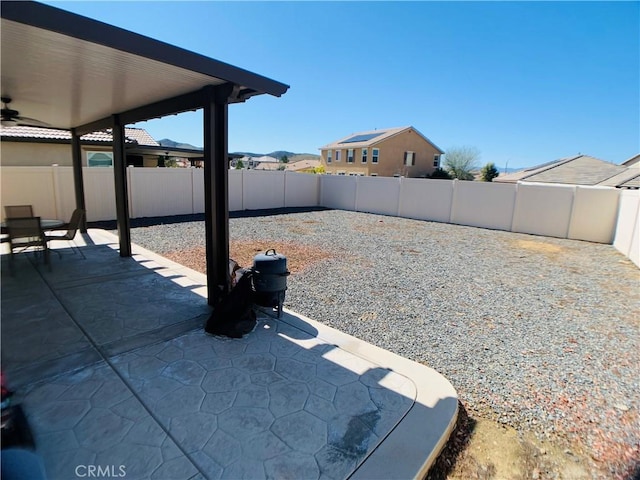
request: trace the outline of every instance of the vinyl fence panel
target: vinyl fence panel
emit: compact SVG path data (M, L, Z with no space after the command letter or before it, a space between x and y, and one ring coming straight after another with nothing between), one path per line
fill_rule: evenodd
M398 215L402 217L441 222L446 223L450 221L453 193L453 188L454 182L450 180L438 179L426 179L404 178L401 183Z
M85 195L85 199L87 214L87 221L91 221L112 220L116 219L114 173L112 167L95 168L85 167L83 173Z
M356 181L357 177L351 176L323 175L321 178L321 206L338 209L355 211L356 203L356 190L357 186Z
M76 207L75 194L75 188L73 176L73 167L54 167L52 176L54 185L56 209L57 214L56 218L69 222L72 214Z
M614 238L620 191L616 189L601 187L576 186L576 188L568 234L568 238L593 242L611 244Z
M451 223L493 229L511 231L517 186L513 184L501 184L489 182L465 181L455 181L451 217Z
M285 171L267 171L247 170L243 172L243 208L248 210L274 208L282 208L285 204Z
M319 205L319 195L320 175L294 172L285 172L285 207L314 207Z
M385 177L370 177L361 176L355 177L357 186L356 191L355 207L356 211L396 216L398 215L398 206L400 195L401 178Z
M2 167L1 184L2 189L1 193L2 205L33 205L33 210L35 215L45 218L58 218L59 215L56 209L55 194L53 179L53 167ZM2 217L4 219L4 210L1 211Z
M640 267L640 191L636 190L621 190L619 209L614 239L613 244L615 248L629 258Z
M563 238L567 238L575 189L575 186L525 183L518 183L517 195L513 221L512 231L517 232Z
M133 218L188 214L193 213L192 169L164 168L127 168L130 198L130 214Z
M243 172L246 170L229 170L228 185L229 194L228 198L229 204L229 211L240 211L244 209L243 204ZM204 208L204 185L203 188L203 199L202 204Z

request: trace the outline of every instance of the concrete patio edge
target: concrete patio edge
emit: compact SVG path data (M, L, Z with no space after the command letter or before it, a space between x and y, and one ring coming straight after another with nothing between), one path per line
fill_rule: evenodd
M414 384L416 392L412 407L387 436L353 473L351 479L423 479L448 440L455 426L458 412L458 399L456 391L447 379L432 368L400 356L285 308L283 316L279 320L319 338L351 354L406 377ZM134 244L132 248L134 256L140 256L148 268L160 268L158 274L169 277L175 282L202 296L206 297L206 275L167 259L156 253ZM113 244L112 248L116 249L118 242L117 237L109 232L98 229L89 229L89 235L94 243Z
M458 409L458 400L456 391L446 378L433 369L378 347L285 308L284 313L289 314L280 319L304 331L309 325L317 330L317 337L347 352L404 376L413 382L417 393L413 406L390 433L361 465L350 478L355 479L423 479L446 443L456 424Z

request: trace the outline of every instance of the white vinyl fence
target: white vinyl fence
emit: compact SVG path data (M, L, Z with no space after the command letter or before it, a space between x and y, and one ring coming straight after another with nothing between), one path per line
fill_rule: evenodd
M640 212L640 195L638 191L623 191L611 188L529 183L510 184L403 178L314 175L280 171L230 170L229 175L229 209L233 211L271 208L320 206L532 234L612 244L639 266L640 247L638 219ZM204 182L202 169L127 168L130 213L132 218L199 213L204 212ZM38 216L53 218L69 218L75 206L72 167L0 167L2 205L32 204ZM115 219L115 195L112 168L83 168L88 221Z

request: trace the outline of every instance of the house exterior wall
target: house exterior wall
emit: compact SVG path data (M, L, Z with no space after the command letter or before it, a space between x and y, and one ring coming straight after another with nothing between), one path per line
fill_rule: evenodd
M19 142L11 142L3 141L0 145L0 161L3 166L50 166L54 164L62 166L72 166L72 154L70 144L35 143ZM83 155L83 165L86 166L86 155Z
M49 166L53 165L66 166L72 166L72 152L70 144L62 143L26 142L2 141L0 144L0 163L4 166ZM95 145L81 145L82 159L82 166L87 167L87 152L112 152L111 146ZM158 163L157 156L151 156L145 155L143 158L144 167L157 167Z
M367 163L361 163L362 148L354 148L354 163L347 163L348 144L344 144L346 148L341 148L341 161L336 162L335 148L332 152L332 163L327 163L327 155L328 149L321 149L321 161L327 173L336 174L344 172L345 175L362 175L369 176L373 175L390 177L394 176L415 177L423 177L432 173L436 169L433 165L435 155L441 155L440 151L412 129L410 129L383 140L367 148ZM406 151L415 151L415 160L413 166L404 166L405 156ZM372 163L373 149L379 149L379 159L377 164Z

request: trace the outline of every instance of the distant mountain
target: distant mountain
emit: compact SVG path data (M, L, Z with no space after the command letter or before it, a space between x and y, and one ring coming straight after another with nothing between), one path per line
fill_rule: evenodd
M202 150L202 148L201 147L197 147L187 143L184 143L176 142L170 139L163 139L158 141L159 144L166 147L173 148L187 149L196 150Z
M503 166L503 168L499 168L497 165L496 167L499 171L501 174L517 172L524 170L531 167L519 167L513 168L509 167L505 169ZM505 171L506 169L506 173Z
M267 155L275 158L280 159L285 156L289 158L296 154L295 153L287 151L275 151L273 152L267 154Z
M267 156L279 159L286 155L290 161L294 160L310 159L308 158L316 159L320 158L319 155L310 154L304 153L300 153L300 154L288 151L274 151L269 153L236 152L231 152L234 154L251 157L256 157Z
M243 152L230 152L235 155L239 155L249 157L260 157L266 155L261 153Z
M279 159L285 156L291 161L295 156L295 160L310 159L316 159L320 158L319 155L309 154L306 153L298 154L288 151L281 150L268 153L240 152L232 152L232 154L251 157L258 157L267 156ZM178 148L196 150L204 150L200 147L197 147L187 143L177 142L167 138L157 141L162 146L172 148Z

